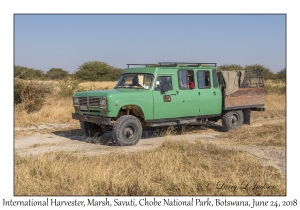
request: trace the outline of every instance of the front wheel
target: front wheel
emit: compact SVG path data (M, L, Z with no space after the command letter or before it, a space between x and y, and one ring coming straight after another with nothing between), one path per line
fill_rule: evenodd
M137 117L130 115L123 115L118 119L113 127L112 132L112 137L116 144L120 146L129 146L136 145L140 139L142 135L142 127L141 123Z
M244 120L243 113L241 110L237 110L233 111L229 111L225 113L222 117L222 127L224 131L234 130L240 128L242 125Z

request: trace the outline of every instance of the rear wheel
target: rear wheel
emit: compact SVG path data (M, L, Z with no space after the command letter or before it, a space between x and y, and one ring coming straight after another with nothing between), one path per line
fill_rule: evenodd
M118 119L113 127L112 132L112 137L115 143L119 145L120 146L129 146L136 145L140 139L142 135L142 126L140 120L134 116L130 115L123 115Z
M222 126L224 131L227 131L237 129L241 127L243 123L244 120L243 113L241 110L236 110L234 111L229 111L225 113L222 117Z
M84 121L81 121L80 124L81 130L84 134L85 136L90 137L99 137L103 135L104 133L104 132L101 127L101 126L95 123L88 122Z

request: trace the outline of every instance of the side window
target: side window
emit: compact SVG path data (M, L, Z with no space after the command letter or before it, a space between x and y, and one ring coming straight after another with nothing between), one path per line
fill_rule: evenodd
M211 83L210 72L208 71L197 71L198 87L200 89L206 88L210 88L211 87Z
M170 76L159 76L156 81L154 88L155 91L161 91L163 87L167 88L169 90L173 90L172 81L172 77Z
M192 70L179 70L178 73L178 80L179 88L182 89L193 89L195 88L194 77L194 71Z
M214 88L218 88L218 77L216 69L215 68L212 72L213 78L213 84Z

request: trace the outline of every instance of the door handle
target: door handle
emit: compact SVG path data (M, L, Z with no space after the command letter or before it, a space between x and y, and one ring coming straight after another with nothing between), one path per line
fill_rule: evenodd
M216 95L216 92L214 90L213 94Z

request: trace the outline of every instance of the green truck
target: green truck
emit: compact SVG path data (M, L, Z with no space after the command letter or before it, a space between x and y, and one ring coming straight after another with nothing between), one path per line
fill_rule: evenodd
M72 115L72 118L80 121L81 129L86 136L100 136L107 131L112 131L112 138L115 143L121 146L129 146L137 144L142 136L143 128L150 127L173 126L188 124L199 125L209 122L215 122L222 119L222 127L224 131L240 128L244 124L250 124L250 117L251 111L264 111L264 85L261 71L256 70L250 71L239 70L229 71L219 71L216 63L193 63L171 62L161 62L157 64L127 64L128 66L123 72L118 82L113 90L99 90L82 92L78 92L73 95L73 103L75 111Z

